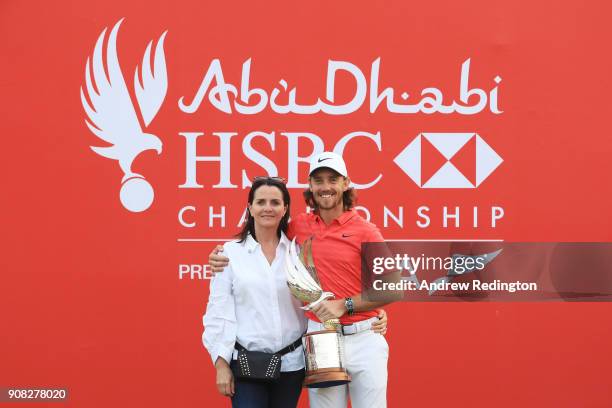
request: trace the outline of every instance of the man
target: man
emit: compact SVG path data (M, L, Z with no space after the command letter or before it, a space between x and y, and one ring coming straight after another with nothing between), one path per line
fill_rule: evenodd
M377 227L359 216L353 208L355 193L351 187L345 163L339 155L325 151L311 161L309 175L309 188L304 193L305 200L314 212L301 214L292 219L287 235L301 244L312 237L312 250L316 270L323 290L333 292L335 299L323 301L306 314L309 319L308 332L323 330L322 321L338 318L343 326L342 331L345 336L346 368L351 377L350 384L325 388L309 388L310 406L314 408L331 408L346 407L350 396L352 407L357 408L386 407L388 346L384 337L370 330L373 323L377 321L377 308L387 303L367 301L362 294L361 270L363 242L383 242L383 238ZM217 249L208 258L214 272L220 272L227 263L227 258L217 254Z

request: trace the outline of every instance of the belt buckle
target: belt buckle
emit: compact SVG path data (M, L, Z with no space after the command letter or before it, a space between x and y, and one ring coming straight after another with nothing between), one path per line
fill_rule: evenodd
M354 323L352 324L346 325L342 325L342 334L346 336L351 335L353 335L357 333L357 328L355 324ZM350 328L353 329L348 332L345 331L346 328Z

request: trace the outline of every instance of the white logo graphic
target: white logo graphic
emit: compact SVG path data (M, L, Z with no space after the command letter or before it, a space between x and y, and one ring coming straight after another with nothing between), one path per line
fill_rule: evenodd
M400 154L395 157L394 161L420 188L477 188L504 160L476 133L420 133ZM446 158L446 163L439 168L428 180L422 180L421 166L422 162L421 151L421 142L423 136ZM475 137L475 184L470 181L450 161L470 140Z
M92 150L101 156L118 161L120 167L124 174L120 194L121 203L128 211L141 212L149 208L155 198L152 186L142 175L132 172L131 165L138 155L147 150L155 150L161 155L162 143L158 137L143 131L151 122L159 110L167 92L167 76L163 44L167 31L160 36L153 55L153 70L151 66L151 55L152 41L148 44L142 62L142 69L136 68L134 78L134 90L144 126L141 126L121 71L116 50L116 36L123 18L117 22L110 33L105 51L103 45L107 29L103 30L96 43L93 55L91 70L89 57L85 69L85 83L86 93L81 86L81 101L89 120L85 120L88 127L96 136L113 146L99 147L91 146Z

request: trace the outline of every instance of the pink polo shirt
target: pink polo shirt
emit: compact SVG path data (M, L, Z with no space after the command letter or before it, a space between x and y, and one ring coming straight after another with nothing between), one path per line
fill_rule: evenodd
M354 210L345 211L328 226L319 216L313 213L303 213L293 217L289 225L287 236L291 239L295 237L300 246L307 238L312 237L312 250L315 267L323 290L334 293L336 299L343 299L347 297L352 297L362 292L361 281L361 243L366 242L383 242L384 240L378 228L363 218ZM357 312L352 316L345 315L339 320L344 324L348 324L377 316L378 312L375 310L365 312ZM318 322L317 317L311 312L306 312L307 317Z

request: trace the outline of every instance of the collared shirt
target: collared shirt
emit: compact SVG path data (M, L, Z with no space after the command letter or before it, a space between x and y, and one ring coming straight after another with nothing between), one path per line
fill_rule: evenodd
M315 268L323 290L332 292L337 300L354 296L362 292L361 260L361 243L366 242L385 242L377 227L363 218L354 209L344 212L327 226L318 214L310 213L302 213L291 219L288 233L289 237L296 237L296 241L301 245L307 239L312 237L312 250ZM364 312L356 312L353 316L343 315L340 320L342 324L348 324L374 317L379 313L375 310ZM306 316L312 320L319 321L312 312L307 312Z
M214 364L219 356L229 363L232 359L236 340L249 351L277 352L299 339L306 330L306 319L300 302L292 296L288 288L284 266L285 251L290 242L282 233L273 262L269 264L258 242L249 234L244 243L229 242L224 245L224 254L231 260L222 273L217 273L211 281L208 305L203 320L204 325L203 342L210 354ZM304 367L302 347L300 347L282 357L281 371L295 371Z

